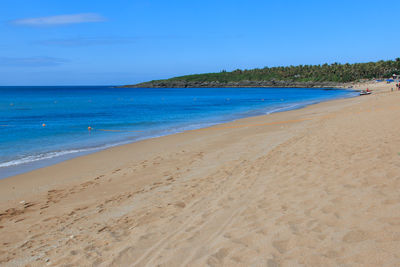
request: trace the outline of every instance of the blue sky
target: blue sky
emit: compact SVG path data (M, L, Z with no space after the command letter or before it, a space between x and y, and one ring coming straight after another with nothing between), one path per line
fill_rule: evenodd
M127 84L179 75L230 70L282 65L363 62L400 57L399 49L400 45L398 1L361 1L355 0L339 1L277 1L249 0L245 1L225 0L203 1L177 0L164 1L158 0L84 0L2 0L0 11L0 85L78 85Z

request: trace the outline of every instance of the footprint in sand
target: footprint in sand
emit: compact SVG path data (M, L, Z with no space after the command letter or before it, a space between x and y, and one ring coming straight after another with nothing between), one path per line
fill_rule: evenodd
M117 169L113 171L113 174L118 172L122 169Z
M343 237L343 241L347 243L356 243L367 240L369 237L369 233L361 230L353 230L349 232Z
M289 241L290 240L282 240L278 241L273 241L272 244L274 248L275 248L282 254L286 253L288 249Z
M224 248L221 248L207 260L208 265L213 266L220 266L223 262L223 260L229 253L228 249Z

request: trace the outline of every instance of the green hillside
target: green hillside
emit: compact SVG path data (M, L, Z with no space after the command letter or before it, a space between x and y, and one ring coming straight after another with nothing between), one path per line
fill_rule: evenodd
M400 74L400 57L394 61L392 60L365 63L347 64L338 64L340 63L317 65L305 65L281 67L266 67L261 69L243 70L238 69L231 72L222 71L219 73L213 73L189 75L167 79L173 81L181 80L188 81L205 81L209 82L214 81L218 81L223 83L232 81L234 82L246 80L253 81L278 80L286 80L303 82L314 81L347 82L356 81L362 79L384 78L388 78L395 74Z

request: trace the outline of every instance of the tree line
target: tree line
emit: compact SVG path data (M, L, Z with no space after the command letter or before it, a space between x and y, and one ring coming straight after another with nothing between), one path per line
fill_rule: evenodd
M352 82L367 79L377 79L390 78L394 74L400 74L400 57L394 60L390 60L364 63L344 64L337 63L318 65L304 65L292 66L270 67L259 68L248 70L243 70L239 69L229 72L224 70L218 73L210 73L189 75L172 78L163 81L209 82L219 82L221 83L247 81L282 81L305 82Z

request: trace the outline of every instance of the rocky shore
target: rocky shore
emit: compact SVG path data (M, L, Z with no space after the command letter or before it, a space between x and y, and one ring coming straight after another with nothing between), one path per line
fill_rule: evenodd
M180 80L161 80L159 81L153 81L131 85L126 85L121 87L134 88L202 88L200 87L208 88L231 87L283 87L306 88L347 88L346 84L334 82L306 82L284 81L249 81L231 82L223 83L216 81L209 82L207 81L200 82L196 82Z

